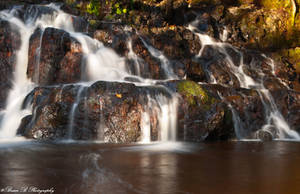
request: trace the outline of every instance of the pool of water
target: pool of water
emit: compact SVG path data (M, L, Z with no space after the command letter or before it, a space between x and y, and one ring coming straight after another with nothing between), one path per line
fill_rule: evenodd
M46 193L102 193L202 193L207 194L212 193L221 194L251 194L255 193L268 194L300 194L300 142L282 142L278 141L268 142L244 142L185 143L128 144L110 144L86 142L52 143L24 142L0 144L0 193L13 191L17 193L25 189L37 192L37 188Z

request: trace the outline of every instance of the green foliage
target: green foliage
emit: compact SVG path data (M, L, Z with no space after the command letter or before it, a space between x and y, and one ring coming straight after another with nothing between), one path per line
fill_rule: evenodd
M120 5L120 3L115 3L112 7L112 14L122 15L127 13L127 9L125 5L123 6Z
M89 4L87 6L87 10L86 10L89 14L99 16L100 14L100 10L99 12L101 5L100 7L100 3L99 0L91 0Z
M189 104L193 105L196 104L196 100L197 98L201 100L202 103L213 103L214 99L210 97L206 91L198 84L192 81L185 80L178 83L177 88L179 93L184 96L188 99Z

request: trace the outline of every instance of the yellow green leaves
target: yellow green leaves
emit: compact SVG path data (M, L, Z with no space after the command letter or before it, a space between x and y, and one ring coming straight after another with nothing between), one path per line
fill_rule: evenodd
M91 0L89 4L87 6L87 11L89 14L93 14L97 16L101 13L99 12L100 8L100 2L97 0Z
M114 5L115 13L118 15L126 14L127 13L127 9L126 8L122 8L119 3L117 3Z
M192 81L191 81L185 80L187 81L182 81L179 83L178 84L177 88L179 92L180 93L188 98L189 103L191 104L195 104L195 98L200 98L203 103L204 103L208 102L209 98L209 97L206 91L198 84Z

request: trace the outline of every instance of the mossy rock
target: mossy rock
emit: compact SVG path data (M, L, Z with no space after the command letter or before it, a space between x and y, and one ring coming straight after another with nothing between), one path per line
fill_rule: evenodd
M198 84L195 82L187 80L183 80L185 81L180 81L177 85L177 90L181 95L185 97L190 105L196 105L200 100L201 104L208 105L215 103L216 99L210 95L209 95L207 91Z
M264 0L258 1L251 5L251 9L242 6L235 11L237 14L233 17L238 19L238 28L240 28L243 36L247 41L246 46L249 48L258 48L262 49L275 50L283 48L289 48L298 46L300 43L300 27L299 16L296 15L296 10L299 4L294 4L293 1L287 0ZM229 21L230 23L231 19L230 17Z
M203 4L220 4L220 0L187 0L188 3L193 6L193 5L197 5L202 3Z
M290 0L263 0L259 1L259 4L264 7L268 9L277 9L286 8L290 6L291 2Z

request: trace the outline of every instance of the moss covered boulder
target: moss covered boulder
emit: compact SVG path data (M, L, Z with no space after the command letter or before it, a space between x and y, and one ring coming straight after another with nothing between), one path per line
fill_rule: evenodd
M274 50L284 47L293 47L300 44L299 34L300 30L298 23L299 23L299 19L298 12L299 2L288 0L264 0L260 1L241 1L241 5L239 6L229 8L226 17L226 22L233 30L236 29L235 33L237 37L240 37L240 42L244 41L243 45L249 48L256 48Z
M226 104L214 94L207 90L203 86L192 81L186 80L176 82L176 89L180 97L179 105L178 110L178 139L188 141L199 141L212 139L216 140L225 139L229 139L234 137L234 131L232 122L231 117L231 113Z

